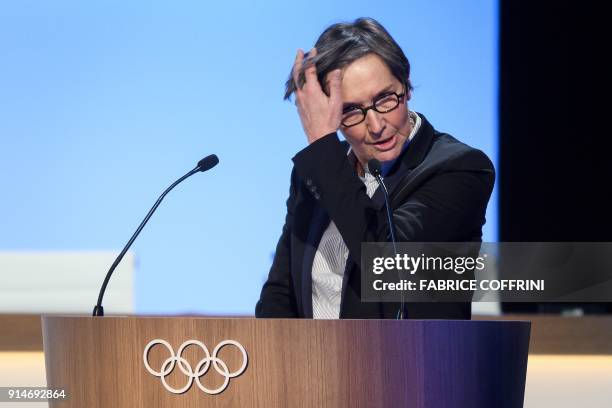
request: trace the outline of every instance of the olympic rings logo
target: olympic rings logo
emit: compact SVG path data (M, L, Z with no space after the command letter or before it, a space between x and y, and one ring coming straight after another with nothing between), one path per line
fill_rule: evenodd
M235 378L243 373L247 367L248 357L244 347L236 341L232 340L225 340L219 343L214 349L211 356L208 349L202 342L195 340L187 340L180 346L176 354L170 344L166 341L162 339L154 339L149 342L144 349L143 360L145 367L150 374L161 378L161 382L168 391L175 394L181 394L187 391L192 386L194 379L198 387L207 394L214 395L223 392L227 387L231 378ZM242 354L243 362L240 368L234 372L230 372L225 362L217 357L220 349L228 345L234 345ZM162 364L159 372L152 369L149 364L148 355L151 348L159 343L166 347L171 355ZM222 385L215 389L207 389L200 381L200 377L206 374L212 364L213 368L224 377L224 381ZM183 350L192 345L200 347L204 351L205 357L197 364L195 372L186 359L182 357ZM184 387L178 389L171 386L166 382L166 378L174 369L176 363L182 373L188 377L188 381Z

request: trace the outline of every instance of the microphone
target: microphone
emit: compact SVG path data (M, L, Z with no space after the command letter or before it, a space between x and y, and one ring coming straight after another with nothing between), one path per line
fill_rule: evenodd
M393 220L392 213L389 201L389 196L388 191L381 175L382 170L380 161L376 159L372 159L368 161L368 169L375 177L382 189L384 194L386 211L387 213L387 218L390 230L391 239L395 255L397 255L396 241L395 234L395 225ZM404 319L406 315L405 314L405 310L404 293L402 290L402 297L400 309L398 310L397 319Z
M93 310L93 316L104 316L104 311L102 305L102 300L108 283L112 274L122 259L150 218L166 195L176 186L184 180L198 172L204 172L214 167L219 163L219 158L214 154L205 157L198 162L195 168L177 180L162 193L132 236L121 252L115 260L106 275L100 290L97 303Z
M211 169L219 163L219 159L218 158L215 154L212 154L205 157L198 162L196 167L197 171L204 172Z

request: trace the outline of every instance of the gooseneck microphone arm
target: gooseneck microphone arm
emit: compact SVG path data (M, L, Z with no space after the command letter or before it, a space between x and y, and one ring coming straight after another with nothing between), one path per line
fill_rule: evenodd
M208 170L215 166L219 161L218 157L214 154L206 157L199 161L196 167L177 180L162 193L125 246L121 252L114 261L106 275L99 293L97 303L93 310L93 316L104 316L104 310L102 306L102 302L105 291L112 274L123 258L150 218L159 206L166 195L175 187L180 183L197 172L203 172Z
M381 175L381 162L375 159L371 159L368 163L368 168L375 177L382 189L384 194L387 219L389 226L391 239L395 255L398 254L396 245L395 226L389 201L389 196L388 191ZM404 293L402 290L401 304L396 317L398 319L406 319L405 308Z

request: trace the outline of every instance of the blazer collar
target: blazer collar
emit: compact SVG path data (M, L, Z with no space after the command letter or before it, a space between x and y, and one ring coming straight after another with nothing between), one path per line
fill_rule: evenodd
M430 149L433 141L434 133L433 125L431 125L423 114L417 113L420 117L422 122L418 131L410 142L409 146L403 153L402 159L399 162L403 162L406 169L413 169L417 166L422 163Z

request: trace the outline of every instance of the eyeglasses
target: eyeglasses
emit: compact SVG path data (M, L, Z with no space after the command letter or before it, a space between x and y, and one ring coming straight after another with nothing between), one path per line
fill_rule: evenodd
M399 94L391 91L390 93L384 94L372 101L373 103L371 106L363 108L358 106L349 106L344 109L341 124L346 127L351 127L361 123L365 120L368 110L372 109L377 112L383 114L392 111L398 107L401 99L406 94L404 93Z

